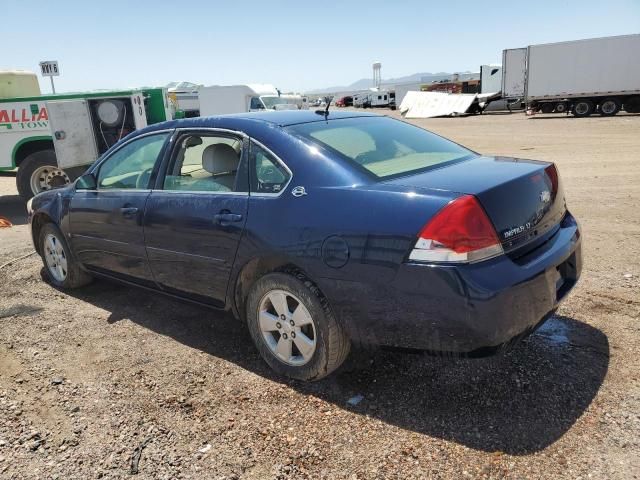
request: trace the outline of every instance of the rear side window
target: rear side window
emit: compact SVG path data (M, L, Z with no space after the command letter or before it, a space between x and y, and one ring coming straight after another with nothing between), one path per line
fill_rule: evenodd
M358 168L363 169L378 179L388 178L413 173L471 157L474 153L450 141L410 124L384 117L357 117L353 118L332 120L327 122L315 122L291 126L289 130L337 153Z
M291 176L290 172L269 152L265 149L253 142L252 141L250 149L250 164L251 192L278 194L285 188Z
M178 141L164 180L163 189L174 191L207 192L229 192L236 191L236 178L240 163L242 150L242 141L238 138L222 135L193 133L183 135Z

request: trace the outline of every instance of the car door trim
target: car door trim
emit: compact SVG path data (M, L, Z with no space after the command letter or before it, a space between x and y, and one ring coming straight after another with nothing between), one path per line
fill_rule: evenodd
M184 256L199 258L212 261L219 263L224 263L225 261L224 259L196 254L167 249L156 247L145 247L149 250L153 250L159 252L167 252Z

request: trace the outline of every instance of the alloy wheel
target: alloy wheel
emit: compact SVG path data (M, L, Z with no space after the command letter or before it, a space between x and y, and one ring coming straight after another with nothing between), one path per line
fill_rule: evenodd
M67 258L63 246L59 239L54 234L47 234L44 243L44 255L48 270L52 277L59 282L64 282L67 276L68 269Z
M264 295L259 304L258 311L258 320L262 337L273 355L286 364L296 366L304 365L310 361L316 349L317 342L316 329L314 322L308 310L298 297L284 290L271 290Z

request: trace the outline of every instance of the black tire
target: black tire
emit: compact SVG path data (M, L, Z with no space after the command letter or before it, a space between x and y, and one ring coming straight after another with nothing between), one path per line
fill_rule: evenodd
M625 99L624 104L624 108L627 113L640 113L640 96L637 96L633 97L629 97Z
M591 100L585 99L580 99L574 103L572 112L575 117L582 118L590 116L594 112L595 108L594 104Z
M89 274L82 270L73 256L63 235L59 229L52 223L47 223L40 229L38 250L43 261L45 274L48 281L53 285L58 288L67 290L81 287L91 282L92 278ZM67 265L65 278L62 280L55 277L50 266L48 265L45 252L47 248L46 242L49 235L53 235L63 250Z
M31 178L35 171L41 167L50 167L51 170L59 170L55 153L53 149L49 149L35 152L29 155L20 163L16 179L17 188L20 196L26 201L39 192L32 189L31 182ZM57 188L66 185L73 179L65 171L63 176L58 174L53 177L53 182L50 188Z
M545 114L553 113L555 105L552 103L543 103L540 108L541 112Z
M247 299L245 312L248 328L255 344L261 356L272 369L280 375L300 380L311 381L318 380L328 375L338 368L347 358L350 348L350 341L346 332L331 312L328 302L313 283L300 274L272 273L266 275L255 282L251 289ZM311 316L315 329L315 350L308 361L302 365L290 365L281 360L270 348L259 325L258 310L263 299L274 290L280 290L292 294L299 299Z
M555 105L555 109L556 113L565 113L567 110L567 104L563 102L560 102Z
M621 107L621 103L617 99L613 98L606 98L599 103L599 112L601 116L611 116L616 115L620 111Z

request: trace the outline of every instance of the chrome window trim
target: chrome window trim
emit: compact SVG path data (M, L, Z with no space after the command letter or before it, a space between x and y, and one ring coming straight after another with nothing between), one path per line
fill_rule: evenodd
M227 195L248 196L250 192L244 192L222 191L217 192L215 191L209 191L173 190L155 189L149 190L154 194L164 193L171 194L194 195Z
M107 189L84 189L76 190L76 192L88 192L92 193L109 192L123 192L144 193L149 193L153 190L149 189L125 189L121 188L115 189L111 189L105 188Z
M250 196L258 197L262 197L273 198L280 197L287 189L293 179L293 173L286 163L277 155L269 148L267 147L261 142L252 137L249 137L249 140L257 145L269 153L289 174L289 179L280 192L276 193L264 192L249 192ZM251 191L251 180L250 182L249 188ZM251 164L247 166L251 169L251 165Z
M94 174L102 164L127 145L132 142L145 137L158 134L190 131L195 132L201 131L210 132L217 132L231 135L235 135L254 143L269 153L289 174L289 179L280 192L276 193L258 192L221 192L176 190L152 189L96 189L92 190L82 189L78 191L85 192L100 192L104 191L119 192L152 192L157 193L161 192L185 194L190 194L227 195L232 194L244 196L249 196L273 198L279 197L283 195L293 180L294 174L287 164L276 154L268 147L258 140L241 131L216 127L179 127L167 129L156 130L142 134L128 140L107 156L99 161L94 163L86 172ZM247 168L251 168L250 164Z
M174 129L181 132L188 131L196 132L201 131L208 131L206 132L212 131L241 136L244 139L249 137L245 132L230 129L215 127L178 127Z

